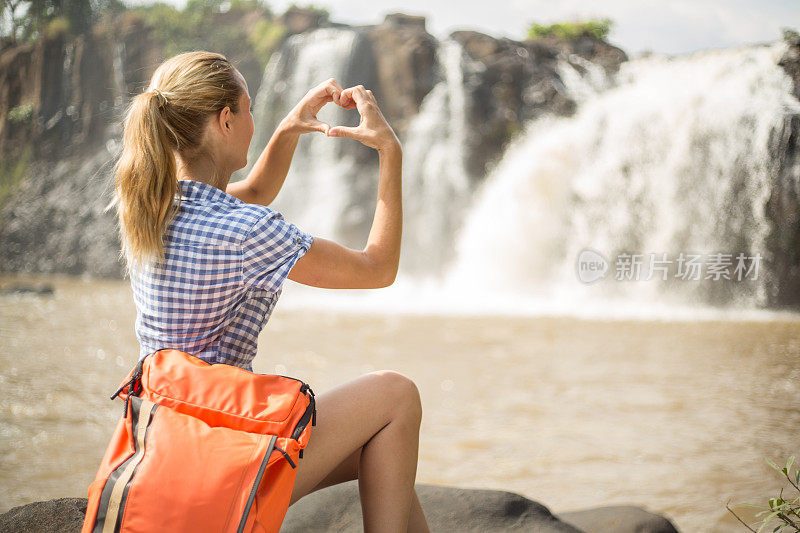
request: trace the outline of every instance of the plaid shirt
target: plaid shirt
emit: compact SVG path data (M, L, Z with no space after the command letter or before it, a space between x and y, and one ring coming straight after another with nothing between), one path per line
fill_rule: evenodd
M136 334L141 346L140 358L161 348L177 348L211 363L226 363L252 371L252 361L257 352L258 335L268 320L282 291L282 285L296 261L308 251L314 238L283 218L282 214L265 206L246 203L211 185L191 180L180 180L181 204L178 212L164 232L165 261L154 266L131 271L131 284L137 309Z

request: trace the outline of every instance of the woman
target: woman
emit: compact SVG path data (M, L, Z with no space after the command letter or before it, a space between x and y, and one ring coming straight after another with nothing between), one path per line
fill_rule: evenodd
M116 190L121 237L137 308L136 332L143 356L161 348L178 348L212 363L227 363L251 370L258 334L271 314L287 277L299 283L323 288L378 288L393 284L398 267L402 226L400 143L380 111L371 91L360 85L344 89L332 78L312 89L282 121L245 181L229 183L231 173L247 165L247 153L254 129L250 97L245 80L223 55L192 51L169 58L154 72L149 89L133 98L125 120L124 148L116 168ZM359 377L316 397L317 422L299 465L290 505L310 492L358 478L365 531L429 531L414 486L422 409L418 389L410 379L394 371L377 371ZM354 139L378 151L380 158L378 198L372 227L364 250L354 250L325 239L308 235L269 207L285 180L299 136L311 132ZM357 109L362 119L357 127L332 127L316 119L317 112L331 100L346 109Z

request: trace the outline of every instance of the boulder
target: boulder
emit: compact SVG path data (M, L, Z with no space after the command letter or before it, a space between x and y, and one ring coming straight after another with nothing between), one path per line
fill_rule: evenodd
M635 506L611 506L554 515L543 505L512 492L495 490L473 489L417 484L416 489L431 530L438 532L477 532L534 531L545 533L678 533L676 529L668 519ZM289 508L281 532L302 532L307 533L331 531L346 532L362 530L362 520L357 481L353 480L309 494ZM0 530L5 533L52 532L78 532L82 526L87 504L87 498L60 498L16 507L0 516Z
M431 530L435 532L479 532L483 533L521 531L535 531L545 533L678 533L676 529L668 519L635 506L618 506L602 507L554 515L542 504L515 493L506 491L417 484L415 487ZM358 483L354 480L317 491L308 495L289 508L281 532L289 533L333 531L342 532L363 531Z
M0 531L7 533L64 533L72 531L80 531L85 515L87 504L87 498L61 498L31 503L13 508L0 516Z

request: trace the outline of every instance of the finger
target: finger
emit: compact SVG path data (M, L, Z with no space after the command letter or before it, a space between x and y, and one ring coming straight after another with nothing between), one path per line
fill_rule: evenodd
M363 85L357 85L348 88L344 90L342 94L347 97L348 101L352 101L356 103L360 100L362 101L368 97L367 93Z
M357 85L344 90L343 93L347 95L348 101L354 101L355 106L362 115L366 110L366 105L371 100L363 85ZM348 110L352 108L352 106L347 106Z
M318 131L323 133L327 135L330 128L330 125L321 121L312 119L308 119L305 124L314 131Z
M323 88L324 93L326 98L326 102L332 101L338 105L339 104L341 89L335 82L332 77L325 84Z
M350 87L343 90L340 95L340 105L347 109L351 109L357 106L353 96L353 92L357 87Z
M340 104L340 96L343 89L339 83L333 77L328 80L329 85L333 88L331 93L333 97L333 101L338 105Z
M327 134L328 136L343 137L358 139L360 134L362 130L358 127L337 126L328 129Z

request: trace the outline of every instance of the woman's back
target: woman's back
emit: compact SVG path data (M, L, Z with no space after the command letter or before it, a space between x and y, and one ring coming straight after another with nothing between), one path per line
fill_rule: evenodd
M313 87L279 125L245 180L230 184L232 173L246 166L254 124L246 81L223 55L198 50L177 55L160 64L152 76L150 88L132 99L125 117L123 150L115 167L117 205L122 243L138 312L136 327L142 355L164 348L175 348L213 363L228 363L251 371L259 334L274 308L286 278L314 287L371 289L391 285L397 276L402 230L402 150L398 139L382 114L371 91L359 85L343 90L333 78ZM289 504L322 487L358 478L365 531L428 532L427 524L414 488L422 411L420 392L410 378L394 371L373 371L316 396L316 421L302 460L297 463ZM378 199L366 246L361 251L306 234L269 207L284 183L299 135L312 132L354 139L379 152ZM317 119L316 113L331 100L345 109L357 109L362 119L358 127L330 126ZM153 515L153 529L170 529ZM199 467L208 464L204 457L190 457ZM154 423L142 435L158 430Z
M258 335L270 317L282 290L282 285L295 262L307 252L314 238L283 218L280 213L265 206L246 203L209 184L188 180L179 180L180 208L164 233L164 260L151 267L131 269L131 282L137 309L136 333L141 345L140 358L161 348L178 348L212 363L226 363L252 370L252 361L256 354Z

